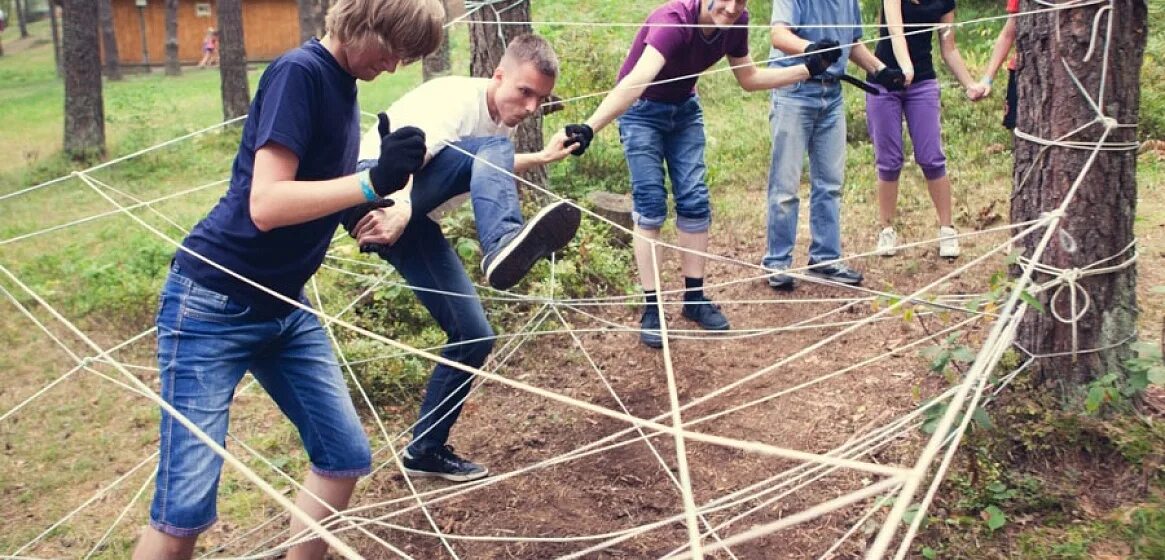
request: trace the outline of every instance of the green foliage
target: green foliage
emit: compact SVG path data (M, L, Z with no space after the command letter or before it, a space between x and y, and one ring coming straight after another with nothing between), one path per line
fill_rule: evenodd
M952 384L957 381L958 373L949 368L953 365L961 371L958 364L968 364L974 361L976 357L976 353L971 347L958 343L963 336L963 332L954 332L949 335L939 344L926 347L920 350L920 355L930 362L929 368L932 373L944 376Z

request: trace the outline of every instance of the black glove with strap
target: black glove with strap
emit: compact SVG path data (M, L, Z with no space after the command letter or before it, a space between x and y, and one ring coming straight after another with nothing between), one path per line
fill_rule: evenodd
M409 126L390 133L389 120L385 113L378 113L378 131L381 137L381 148L377 166L369 170L369 179L376 194L383 197L404 187L407 183L410 176L422 167L427 150L424 133L421 129Z
M873 74L871 77L874 82L882 86L888 91L901 91L905 89L905 75L900 69L888 67L884 67Z
M574 144L580 145L572 154L575 156L582 156L593 140L594 136L594 131L590 126L585 124L570 124L565 127L565 132L569 138L566 144L568 147Z
M341 216L341 224L350 236L355 240L356 236L355 229L363 217L374 210L390 207L395 204L394 200L388 198L384 198L379 200L360 204L345 211ZM360 253L367 253L374 252L380 254L382 250L387 249L386 245L375 243L367 243L360 245Z
M824 39L820 41L811 43L805 49L804 63L811 77L816 77L824 73L831 66L839 60L841 52L838 41L831 39Z

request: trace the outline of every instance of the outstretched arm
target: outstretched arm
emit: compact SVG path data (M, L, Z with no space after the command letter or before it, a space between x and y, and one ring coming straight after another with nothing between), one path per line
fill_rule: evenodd
M987 94L984 85L977 83L972 77L956 45L955 34L954 20L954 9L941 17L940 22L947 25L939 31L939 40L941 53L944 61L964 88L967 96L972 100L977 101L983 98Z
M617 84L616 88L609 92L595 111L586 122L596 133L620 116L637 100L644 90L656 77L662 69L666 61L663 55L655 48L649 44L645 48L641 56L631 71Z
M809 71L805 65L800 65L777 68L758 68L750 56L736 58L732 57L727 58L733 69L734 75L740 86L747 91L753 91L773 89L794 83L810 77Z
M1014 16L1010 16L1005 23L994 44L991 57L984 72L981 82L987 86L986 96L991 92L990 87L998 70L1002 65L1013 47L1016 35L1016 24Z

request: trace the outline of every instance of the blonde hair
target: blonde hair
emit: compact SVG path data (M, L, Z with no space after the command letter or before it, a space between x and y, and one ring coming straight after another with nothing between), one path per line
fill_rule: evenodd
M539 72L550 78L556 78L559 70L559 63L554 49L545 38L535 34L524 34L516 37L509 43L502 59L503 63L511 62L532 63Z
M395 55L405 60L412 60L420 58L435 51L442 41L445 12L441 0L338 0L330 6L325 19L325 30L343 44L353 44L369 41L375 41L387 48Z

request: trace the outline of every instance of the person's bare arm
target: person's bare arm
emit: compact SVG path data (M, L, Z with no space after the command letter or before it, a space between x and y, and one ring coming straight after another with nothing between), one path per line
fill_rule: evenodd
M957 47L955 37L955 28L953 24L955 16L954 9L941 17L939 21L946 26L939 31L939 40L941 55L945 63L964 88L967 96L972 100L977 101L986 95L986 90L983 84L977 83L971 75Z
M664 56L653 46L647 45L633 69L617 84L616 88L609 92L592 115L586 120L586 124L596 133L620 116L637 100L644 90L656 77L666 62Z
M305 223L356 205L366 200L356 174L323 181L296 181L295 176L299 162L298 156L291 150L277 143L268 143L256 151L249 203L252 221L258 230L266 232L276 228Z
M906 38L904 34L904 30L901 0L883 0L883 12L894 55L899 67L905 77L905 85L909 86L913 82L914 72L913 62L910 57Z
M771 45L789 56L793 56L803 54L805 50L812 42L802 38L792 31L788 25L783 23L776 23L771 27L770 34Z
M987 86L987 90L984 96L989 95L991 90L990 88L997 72L1007 57L1013 47L1016 35L1016 24L1014 16L1010 16L1005 23L994 44L991 56L980 82Z
M758 68L754 63L751 56L728 58L735 77L742 89L749 91L767 90L785 86L805 79L811 76L805 65L800 65L776 68Z

